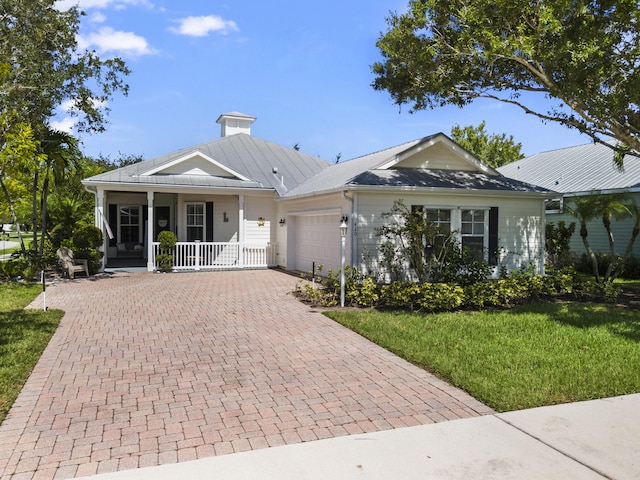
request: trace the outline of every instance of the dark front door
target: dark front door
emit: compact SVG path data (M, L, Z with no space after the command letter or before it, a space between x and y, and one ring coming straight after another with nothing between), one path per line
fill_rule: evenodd
M155 206L154 209L154 237L156 241L159 233L163 231L171 231L170 206Z

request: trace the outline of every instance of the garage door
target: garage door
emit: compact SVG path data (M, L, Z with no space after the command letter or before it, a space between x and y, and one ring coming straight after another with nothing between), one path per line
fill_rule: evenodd
M340 259L341 239L339 229L339 215L334 214L299 216L295 217L294 241L294 249L295 269L304 272L312 271L313 262L317 265L324 265L322 273L324 275L330 267L336 272L340 269Z

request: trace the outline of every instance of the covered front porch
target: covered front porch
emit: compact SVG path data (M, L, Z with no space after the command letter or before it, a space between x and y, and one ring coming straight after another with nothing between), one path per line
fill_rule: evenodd
M161 231L175 232L178 241L173 250L173 271L184 271L265 268L278 265L278 245L276 241L276 209L272 195L249 195L239 192L234 195L227 192L211 192L196 194L189 192L140 192L99 190L96 194L96 225L104 232L103 257L103 267L116 268L120 264L143 266L149 271L157 270L156 256L160 253L157 237Z

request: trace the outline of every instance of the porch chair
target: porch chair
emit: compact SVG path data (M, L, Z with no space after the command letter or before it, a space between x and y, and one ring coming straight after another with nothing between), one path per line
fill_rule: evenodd
M73 252L69 247L62 247L57 250L57 255L59 259L59 262L65 272L69 278L75 278L76 272L84 272L87 277L89 276L88 267L88 261L85 259L74 259Z

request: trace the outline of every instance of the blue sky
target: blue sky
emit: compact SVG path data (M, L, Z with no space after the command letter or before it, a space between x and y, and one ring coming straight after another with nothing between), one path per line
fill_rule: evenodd
M514 107L491 101L480 101L463 109L448 107L411 114L393 104L387 93L373 91L370 65L381 57L374 43L386 26L385 19L390 11L404 11L408 0L325 0L318 2L278 0L249 0L230 2L205 0L58 0L59 9L78 4L87 14L82 20L78 41L81 46L96 50L102 58L121 56L133 72L127 79L131 90L127 97L118 95L108 104L111 111L106 133L82 136L84 152L90 156L140 155L146 159L220 137L220 126L214 122L223 113L235 110L258 118L252 127L252 135L289 147L299 144L301 151L332 161L339 155L345 160L439 132L449 134L453 125L477 125L485 119L489 133L506 133L522 144L525 155L589 142L588 138L563 127L546 124ZM72 123L61 110L55 127L70 130Z

